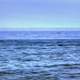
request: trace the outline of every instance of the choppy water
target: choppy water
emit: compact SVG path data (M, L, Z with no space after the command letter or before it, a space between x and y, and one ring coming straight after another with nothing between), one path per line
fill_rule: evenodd
M0 40L0 80L80 80L80 40L78 39L72 40L74 39L70 40L64 39L66 40L59 39L56 39L52 40Z

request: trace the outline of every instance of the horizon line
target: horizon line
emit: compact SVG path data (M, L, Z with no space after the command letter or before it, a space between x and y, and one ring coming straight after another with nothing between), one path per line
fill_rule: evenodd
M0 28L0 31L80 31L80 28Z

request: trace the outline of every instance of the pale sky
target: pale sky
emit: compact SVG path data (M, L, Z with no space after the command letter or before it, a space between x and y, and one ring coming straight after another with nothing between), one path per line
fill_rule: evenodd
M0 0L0 29L12 29L10 28L18 29L22 28L31 29L37 29L35 28L39 29L42 28L47 29L58 28L62 29L62 28L66 29L67 28L80 28L80 0Z

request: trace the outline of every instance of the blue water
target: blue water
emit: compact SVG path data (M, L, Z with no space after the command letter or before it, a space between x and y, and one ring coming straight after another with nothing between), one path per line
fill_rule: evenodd
M0 80L80 80L80 39L35 39L33 40L0 40Z
M80 39L80 31L0 31L0 39Z

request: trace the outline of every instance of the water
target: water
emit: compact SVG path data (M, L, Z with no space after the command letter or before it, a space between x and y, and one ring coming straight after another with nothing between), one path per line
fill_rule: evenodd
M80 39L40 39L37 39L33 40L0 40L0 80L80 80Z
M80 31L0 31L0 39L80 39Z

